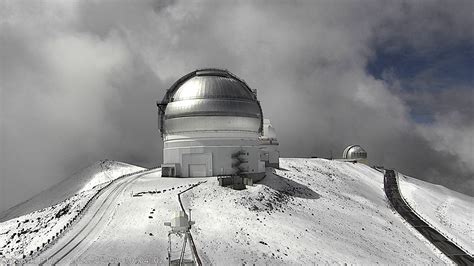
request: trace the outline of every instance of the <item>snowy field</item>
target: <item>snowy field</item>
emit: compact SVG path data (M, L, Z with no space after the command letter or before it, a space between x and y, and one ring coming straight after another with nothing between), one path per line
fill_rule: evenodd
M108 183L125 174L142 170L143 168L130 165L118 162L108 161L100 161L43 192L29 200L5 212L4 217L16 216L19 214L28 213L15 218L12 218L0 224L0 258L7 261L19 260L37 251L45 246L69 225L81 216L80 212L86 205L89 200L104 186Z
M90 264L106 262L132 264L167 264L167 256L168 240L167 235L169 228L163 225L164 222L169 221L174 217L175 212L180 210L177 194L191 185L201 181L205 181L213 178L161 178L161 170L141 177L125 189L123 193L117 199L113 211L107 221L107 225L102 228L98 234L88 238L82 246L83 253L72 256L63 262L67 263Z
M7 210L0 214L0 222L2 222L25 214L51 206L67 199L74 195L91 189L98 185L111 181L120 176L128 173L138 171L144 169L136 166L120 162L106 160L96 162L96 163L82 170L52 187L40 193L29 200L26 201Z
M438 264L448 262L447 258L438 251L420 235L406 224L401 217L391 209L383 191L383 175L366 165L318 159L281 159L280 164L282 169L267 173L267 177L260 183L243 191L239 191L218 187L215 180L201 185L186 194L184 198L188 205L193 207L193 216L196 221L194 229L194 240L205 264L275 264L354 263L363 264L386 263L409 264Z
M446 237L463 248L464 250L472 255L474 254L474 201L472 197L450 190L442 186L433 184L403 175L399 175L399 181L401 192L407 202L423 219L436 228Z
M61 258L60 263L132 263L167 264L168 228L162 224L172 219L175 212L180 210L177 194L195 183L205 182L182 195L184 208L192 208L192 219L197 222L191 230L203 264L283 264L346 263L369 264L381 263L400 264L443 264L451 262L407 223L392 209L383 192L383 174L365 165L319 159L280 159L281 169L273 170L269 168L264 180L242 191L238 191L218 186L216 178L162 178L159 169L121 179L104 189L90 207L52 247L28 262L38 263L60 246L79 235L81 240L74 250ZM98 171L84 171L76 191L54 205L0 224L0 262L27 254L50 236L55 234L76 216L78 212L97 191L119 175L114 173L102 174ZM459 216L456 209L443 217L450 223L468 223L465 216ZM116 171L135 171L141 169L116 167ZM177 250L179 242L173 241L173 249ZM49 191L62 196L65 191ZM98 220L95 213L99 213L102 217ZM459 195L449 194L457 200ZM451 192L439 190L444 195ZM56 190L65 189L57 185Z

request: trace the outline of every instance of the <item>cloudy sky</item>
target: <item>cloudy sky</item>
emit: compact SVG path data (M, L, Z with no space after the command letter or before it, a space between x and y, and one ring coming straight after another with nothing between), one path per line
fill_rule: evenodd
M473 138L474 134L474 87L473 72L474 58L474 1L372 1L368 0L306 1L142 1L61 1L0 1L0 211L24 200L98 160L107 158L149 167L161 164L161 141L157 129L156 102L177 78L197 68L210 67L226 68L247 81L252 88L257 89L264 113L276 127L283 157L339 156L346 145L356 143L366 147L371 163L395 168L402 172L474 196Z

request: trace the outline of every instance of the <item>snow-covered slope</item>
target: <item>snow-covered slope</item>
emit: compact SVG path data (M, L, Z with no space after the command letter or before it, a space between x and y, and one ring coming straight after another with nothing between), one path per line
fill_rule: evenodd
M167 264L168 228L162 224L172 219L174 213L180 209L176 194L196 183L206 181L182 195L184 208L192 208L192 219L197 222L192 229L193 238L204 264L278 264L352 263L365 264L382 263L405 264L438 264L451 262L398 215L391 207L383 192L383 174L365 165L319 159L280 159L281 170L268 169L267 176L260 183L241 191L218 186L217 178L162 178L159 170L146 172L118 180L101 192L92 207L102 215L98 223L77 222L64 234L64 239L72 238L79 232L81 240L73 251L61 259L60 263L142 263ZM2 249L4 260L7 254L21 254L16 249L37 236L38 243L45 240L40 235L54 233L49 221L47 228L42 229L42 222L52 220L59 229L63 222L54 218L42 218L37 223L35 219L37 214L33 213L0 224L0 250L6 241L11 242ZM81 208L83 200L92 189L81 192L78 200L61 202L47 210L49 217L76 215L76 209ZM49 255L33 257L29 262L36 263L47 259ZM455 210L447 219L458 215ZM107 211L100 210L102 205L107 207ZM70 211L62 211L69 204ZM23 249L28 253L33 246ZM105 197L110 192L114 197ZM106 203L101 205L101 196ZM21 228L21 237L16 234ZM175 242L173 248L180 249ZM89 230L94 233L82 234Z
M403 175L399 175L399 179L400 189L403 196L408 203L423 219L436 228L446 237L461 246L466 251L472 255L474 252L474 246L473 242L474 238L474 198L448 189L440 185L436 185Z
M103 183L111 181L122 175L132 172L138 171L144 168L120 162L107 160L102 160L80 171L68 178L28 200L5 211L0 216L0 222L12 219L19 216L48 207L63 201L71 197L76 194L92 189L93 187Z
M261 183L244 191L236 191L218 187L214 181L198 186L185 196L188 205L193 207L193 217L196 221L194 239L206 263L221 264L303 264L326 263L358 263L437 264L448 260L419 234L403 221L401 217L391 209L383 190L383 175L366 165L316 159L285 159L280 161L281 170L276 170L275 174L269 173Z
M357 263L438 264L451 262L402 219L390 206L384 195L382 174L365 165L317 159L281 159L280 164L283 168L274 174L270 171L261 183L242 191L238 191L218 186L216 178L160 178L158 173L145 175L134 182L118 199L107 225L81 245L81 252L63 263L105 263L109 262L166 264L168 242L167 235L169 228L162 223L172 219L174 213L179 210L177 195L191 184L207 181L182 195L184 208L192 208L192 216L196 223L192 229L193 237L204 264L274 264ZM179 245L174 245L174 250L179 251Z
M90 199L103 187L108 183L125 174L145 169L143 168L118 162L110 161L101 161L85 169L25 202L9 210L4 217L17 217L0 223L0 263L5 262L13 262L28 256L31 252L35 252L40 249L79 217L82 211ZM30 213L22 215L25 211Z

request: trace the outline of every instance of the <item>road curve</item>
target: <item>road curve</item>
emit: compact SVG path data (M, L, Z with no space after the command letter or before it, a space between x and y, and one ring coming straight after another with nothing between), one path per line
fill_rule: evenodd
M394 209L409 223L428 240L449 258L459 265L474 265L474 258L445 237L434 228L429 225L415 213L403 198L400 192L398 184L398 173L392 170L386 170L384 177L384 190L386 195Z
M115 180L102 190L96 196L96 200L92 201L84 215L66 234L59 238L56 243L30 262L42 264L72 263L78 257L88 248L88 244L97 237L107 224L108 218L112 216L116 208L116 200L123 192L127 187L137 179L153 170L146 171L141 171L137 174L125 176Z

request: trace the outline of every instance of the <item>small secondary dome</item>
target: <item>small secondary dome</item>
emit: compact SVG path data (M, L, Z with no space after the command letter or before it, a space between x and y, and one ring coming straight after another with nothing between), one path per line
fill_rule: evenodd
M275 129L271 124L271 123L269 119L264 119L263 134L263 136L261 137L274 140L278 139L277 138Z
M361 146L357 145L350 145L344 150L343 155L343 159L366 159L367 157L367 153Z
M275 128L271 124L270 119L264 119L263 128L263 136L259 137L261 153L260 157L265 163L265 167L270 167L279 168L279 160L280 156L279 151L279 142L278 142Z

